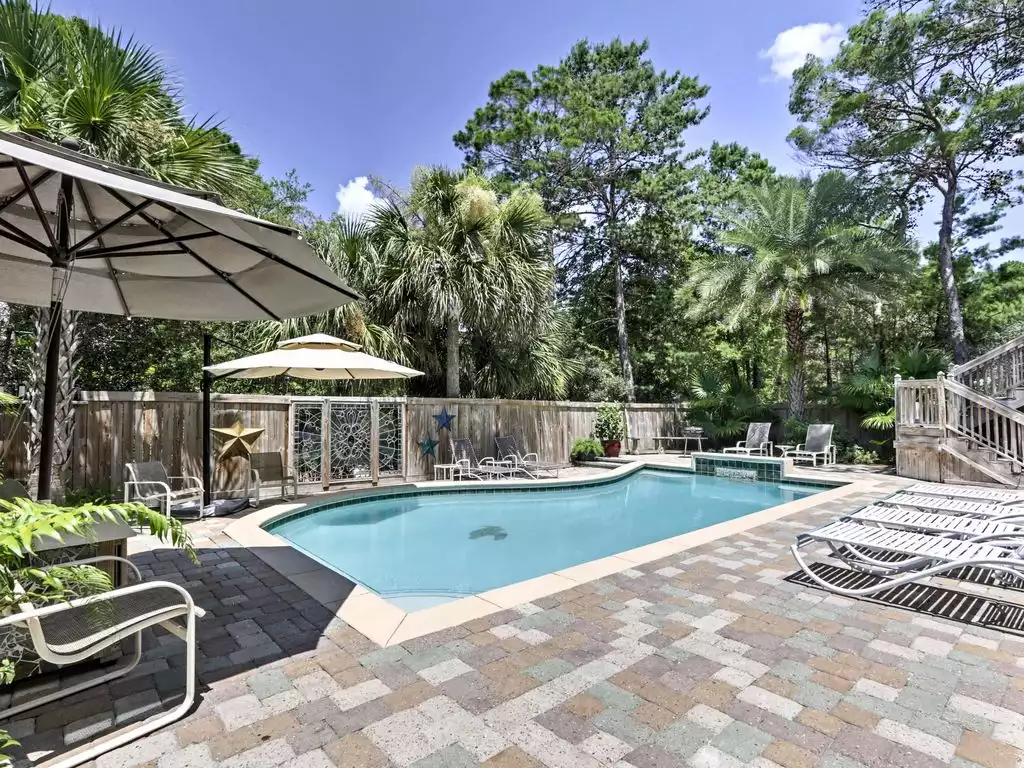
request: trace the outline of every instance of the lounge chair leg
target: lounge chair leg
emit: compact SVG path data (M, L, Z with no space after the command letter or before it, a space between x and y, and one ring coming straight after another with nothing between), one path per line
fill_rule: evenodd
M51 768L72 768L94 759L101 755L125 745L180 719L189 712L194 702L196 683L196 613L189 613L185 632L186 654L186 687L184 700L172 710L140 724L134 728L128 727L122 732L109 739L101 740L82 752L77 753L65 760L54 763Z

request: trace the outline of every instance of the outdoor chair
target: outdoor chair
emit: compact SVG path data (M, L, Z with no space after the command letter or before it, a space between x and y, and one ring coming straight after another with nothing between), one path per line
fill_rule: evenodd
M817 466L817 460L821 460L823 465L836 464L836 448L832 441L832 437L834 426L830 424L810 424L807 429L806 442L797 445L795 449L787 453L787 457L796 461L810 462L813 466Z
M1006 520L986 519L872 504L843 518L867 525L939 535L954 538L963 538L973 541L989 539L1012 540L1016 537L1015 546L1024 545L1024 525Z
M293 469L285 466L283 451L254 453L249 457L252 482L255 488L255 505L259 506L261 495L261 484L267 482L280 485L281 499L285 500L287 496L287 486L291 486L293 498L298 496L297 478Z
M25 486L19 481L11 479L5 479L0 484L0 499L9 501L20 498L30 499L29 493Z
M998 520L1020 518L1024 519L1024 498L1019 505L999 504L961 499L945 498L901 492L881 500L881 504L904 508L915 509L976 518Z
M773 452L773 444L770 439L771 423L749 423L747 428L746 439L737 442L736 446L724 448L722 453L732 453L748 455L754 455L771 456Z
M999 489L980 486L973 486L925 482L920 482L905 488L905 492L956 499L969 499L992 502L998 504L1017 504L1024 505L1024 492Z
M862 597L961 569L983 568L1005 574L1012 583L1024 575L1024 560L1021 555L1020 540L1017 536L998 536L992 540L973 541L889 528L864 525L851 521L837 521L818 529L801 534L791 549L794 558L806 577L820 586L837 594L849 597ZM810 543L825 543L834 555L855 570L886 577L864 587L845 587L828 581L817 574L801 557L800 548Z
M166 516L170 517L173 509L197 507L201 512L203 493L203 487L200 479L193 476L169 476L162 462L158 461L127 463L125 466L129 479L124 485L124 498L126 502L137 501L149 506L159 506ZM182 487L176 490L171 488L179 480Z
M559 469L558 464L543 463L539 461L538 453L522 453L515 438L511 436L497 436L495 440L499 459L510 462L522 472L532 479L543 473L557 478Z
M0 712L2 720L127 675L138 665L142 651L142 631L159 625L186 642L184 700L176 707L141 723L123 729L109 738L99 740L58 764L62 766L80 765L182 718L193 707L196 684L196 620L206 614L183 587L167 581L142 581L139 569L128 559L111 556L101 556L47 566L43 569L116 561L131 570L138 582L95 595L37 607L27 600L18 607L19 613L0 617L0 631L18 628L27 633L32 651L45 662L59 666L76 664L134 635L134 650L128 663L58 690L47 687L42 695L28 700L13 699L16 704ZM23 588L15 584L16 594L25 594Z
M472 440L468 438L456 439L449 438L452 455L452 464L457 467L453 474L453 479L499 479L513 476L518 470L510 461L498 461L489 457L478 459Z

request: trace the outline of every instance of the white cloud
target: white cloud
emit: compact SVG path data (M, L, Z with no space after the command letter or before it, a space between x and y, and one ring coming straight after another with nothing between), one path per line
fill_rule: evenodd
M770 59L771 68L777 80L789 80L797 68L804 64L806 57L811 54L826 59L834 57L846 35L843 25L818 22L792 27L778 34L771 47L760 52L761 58Z
M338 203L338 213L356 218L365 215L374 205L379 200L369 188L369 179L365 176L360 176L350 180L347 184L339 185L336 195Z

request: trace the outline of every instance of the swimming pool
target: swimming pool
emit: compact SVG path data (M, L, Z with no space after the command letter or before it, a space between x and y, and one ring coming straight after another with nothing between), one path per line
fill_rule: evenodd
M718 477L645 469L609 483L538 489L503 488L384 496L365 501L315 509L267 523L265 529L408 612L533 578L739 517L817 493L824 488L783 483L741 482Z

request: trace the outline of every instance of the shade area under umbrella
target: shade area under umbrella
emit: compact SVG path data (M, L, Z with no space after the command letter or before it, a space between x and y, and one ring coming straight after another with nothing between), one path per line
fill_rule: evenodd
M155 182L138 173L35 138L0 132L0 301L51 307L50 328L43 409L39 498L49 498L52 459L61 313L65 309L183 320L227 321L288 318L326 311L361 297L338 279L294 231L221 206L213 194Z
M359 345L325 334L315 334L279 342L275 350L205 367L215 378L258 378L282 375L311 380L362 380L412 378L423 373L394 362L361 352Z

